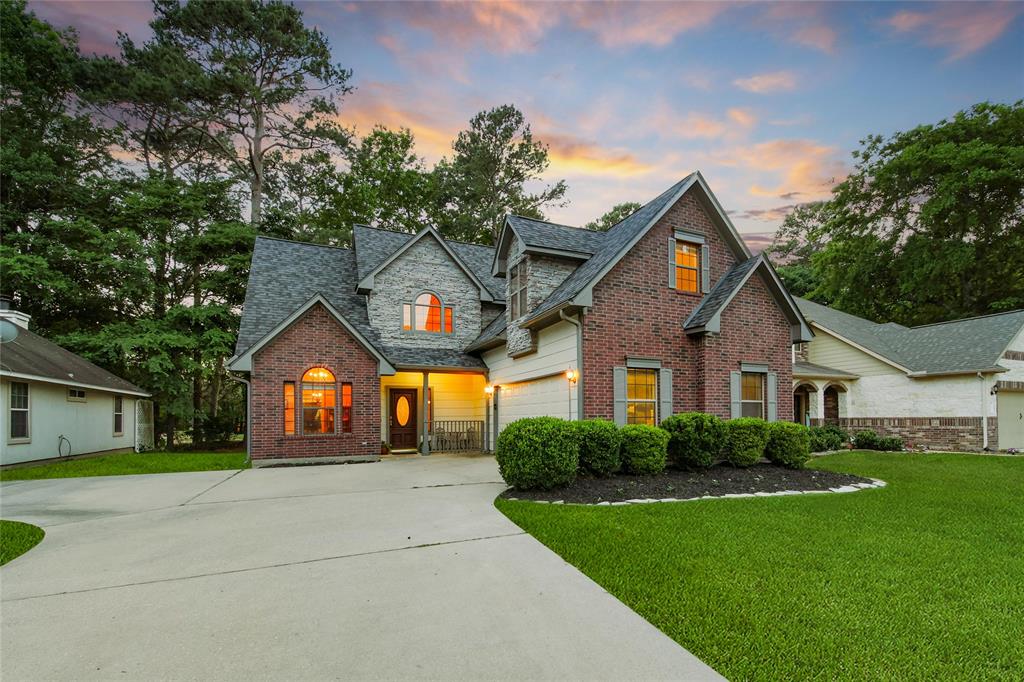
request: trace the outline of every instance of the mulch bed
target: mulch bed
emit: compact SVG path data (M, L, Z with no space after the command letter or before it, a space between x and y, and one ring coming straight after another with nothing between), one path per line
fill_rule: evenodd
M792 470L767 464L758 464L746 469L740 469L725 465L717 465L705 471L693 472L670 470L658 475L649 476L619 474L606 478L596 478L582 475L569 487L545 491L541 490L529 491L509 490L503 493L502 497L539 501L592 504L607 501L611 502L650 498L655 499L671 498L682 499L744 493L821 490L859 483L868 483L870 479L848 474L811 469Z

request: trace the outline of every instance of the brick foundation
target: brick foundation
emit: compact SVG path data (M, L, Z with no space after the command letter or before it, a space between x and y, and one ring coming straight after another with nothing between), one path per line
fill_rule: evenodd
M704 235L709 246L713 284L737 261L706 212L692 195L685 195L594 288L592 309L583 319L584 417L613 419L613 367L625 365L628 356L660 360L662 367L673 369L673 412L704 411L728 418L730 414L729 372L739 370L741 362L764 363L778 375L778 419L792 418L790 326L758 274L751 278L722 314L721 334L694 338L683 332L683 323L701 301L702 295L682 292L668 287L668 244L677 229Z
M254 355L251 377L252 395L251 456L257 467L261 460L292 460L318 458L359 460L380 457L380 384L377 360L319 303L308 311L286 330ZM296 428L301 431L301 377L311 367L323 367L333 372L339 385L346 382L352 384L352 433L341 433L340 398L336 420L338 433L324 435L284 435L283 385L287 380L296 382Z
M836 420L827 419L825 423L834 423L853 434L859 431L872 430L882 436L893 436L901 438L907 447L912 449L922 447L932 450L963 451L981 451L983 447L981 417L860 417L856 418L843 418ZM998 449L998 426L996 417L990 417L988 421L989 439L989 449L993 451ZM820 420L812 418L812 425L820 425Z

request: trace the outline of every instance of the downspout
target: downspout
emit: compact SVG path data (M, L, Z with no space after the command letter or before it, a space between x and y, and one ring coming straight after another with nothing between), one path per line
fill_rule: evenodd
M246 390L246 431L245 435L246 451L246 465L251 464L251 444L252 422L251 417L252 413L251 404L251 384L250 380L236 375L228 370L227 375L232 380L245 384Z
M564 310L559 311L560 318L576 327L577 344L577 379L576 383L577 399L577 419L582 421L584 417L583 400L583 375L582 368L583 362L582 337L583 333L582 322L583 313L582 308L578 315L579 319L575 319L566 315Z
M987 451L989 449L988 438L988 407L987 403L988 393L986 390L984 375L980 372L976 373L980 383L981 415L983 450Z

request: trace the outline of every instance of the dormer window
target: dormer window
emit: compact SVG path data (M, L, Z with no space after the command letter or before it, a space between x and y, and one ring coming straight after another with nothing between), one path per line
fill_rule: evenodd
M453 333L453 309L449 306L445 306L438 295L428 292L424 292L417 297L414 303L403 303L403 330L408 331L449 334Z
M683 291L695 293L699 292L700 270L700 245L676 239L675 246L675 288Z
M709 247L703 235L680 231L676 231L673 238L669 239L669 286L679 291L694 294L708 293L710 289L710 268Z
M524 258L511 268L509 282L509 299L511 310L511 317L514 321L527 313L527 262Z

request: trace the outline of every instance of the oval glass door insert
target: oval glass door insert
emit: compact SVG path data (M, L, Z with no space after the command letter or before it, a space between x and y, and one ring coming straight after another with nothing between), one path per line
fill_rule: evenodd
M408 423L410 415L410 406L408 397L403 395L396 400L395 415L399 426L406 426Z

